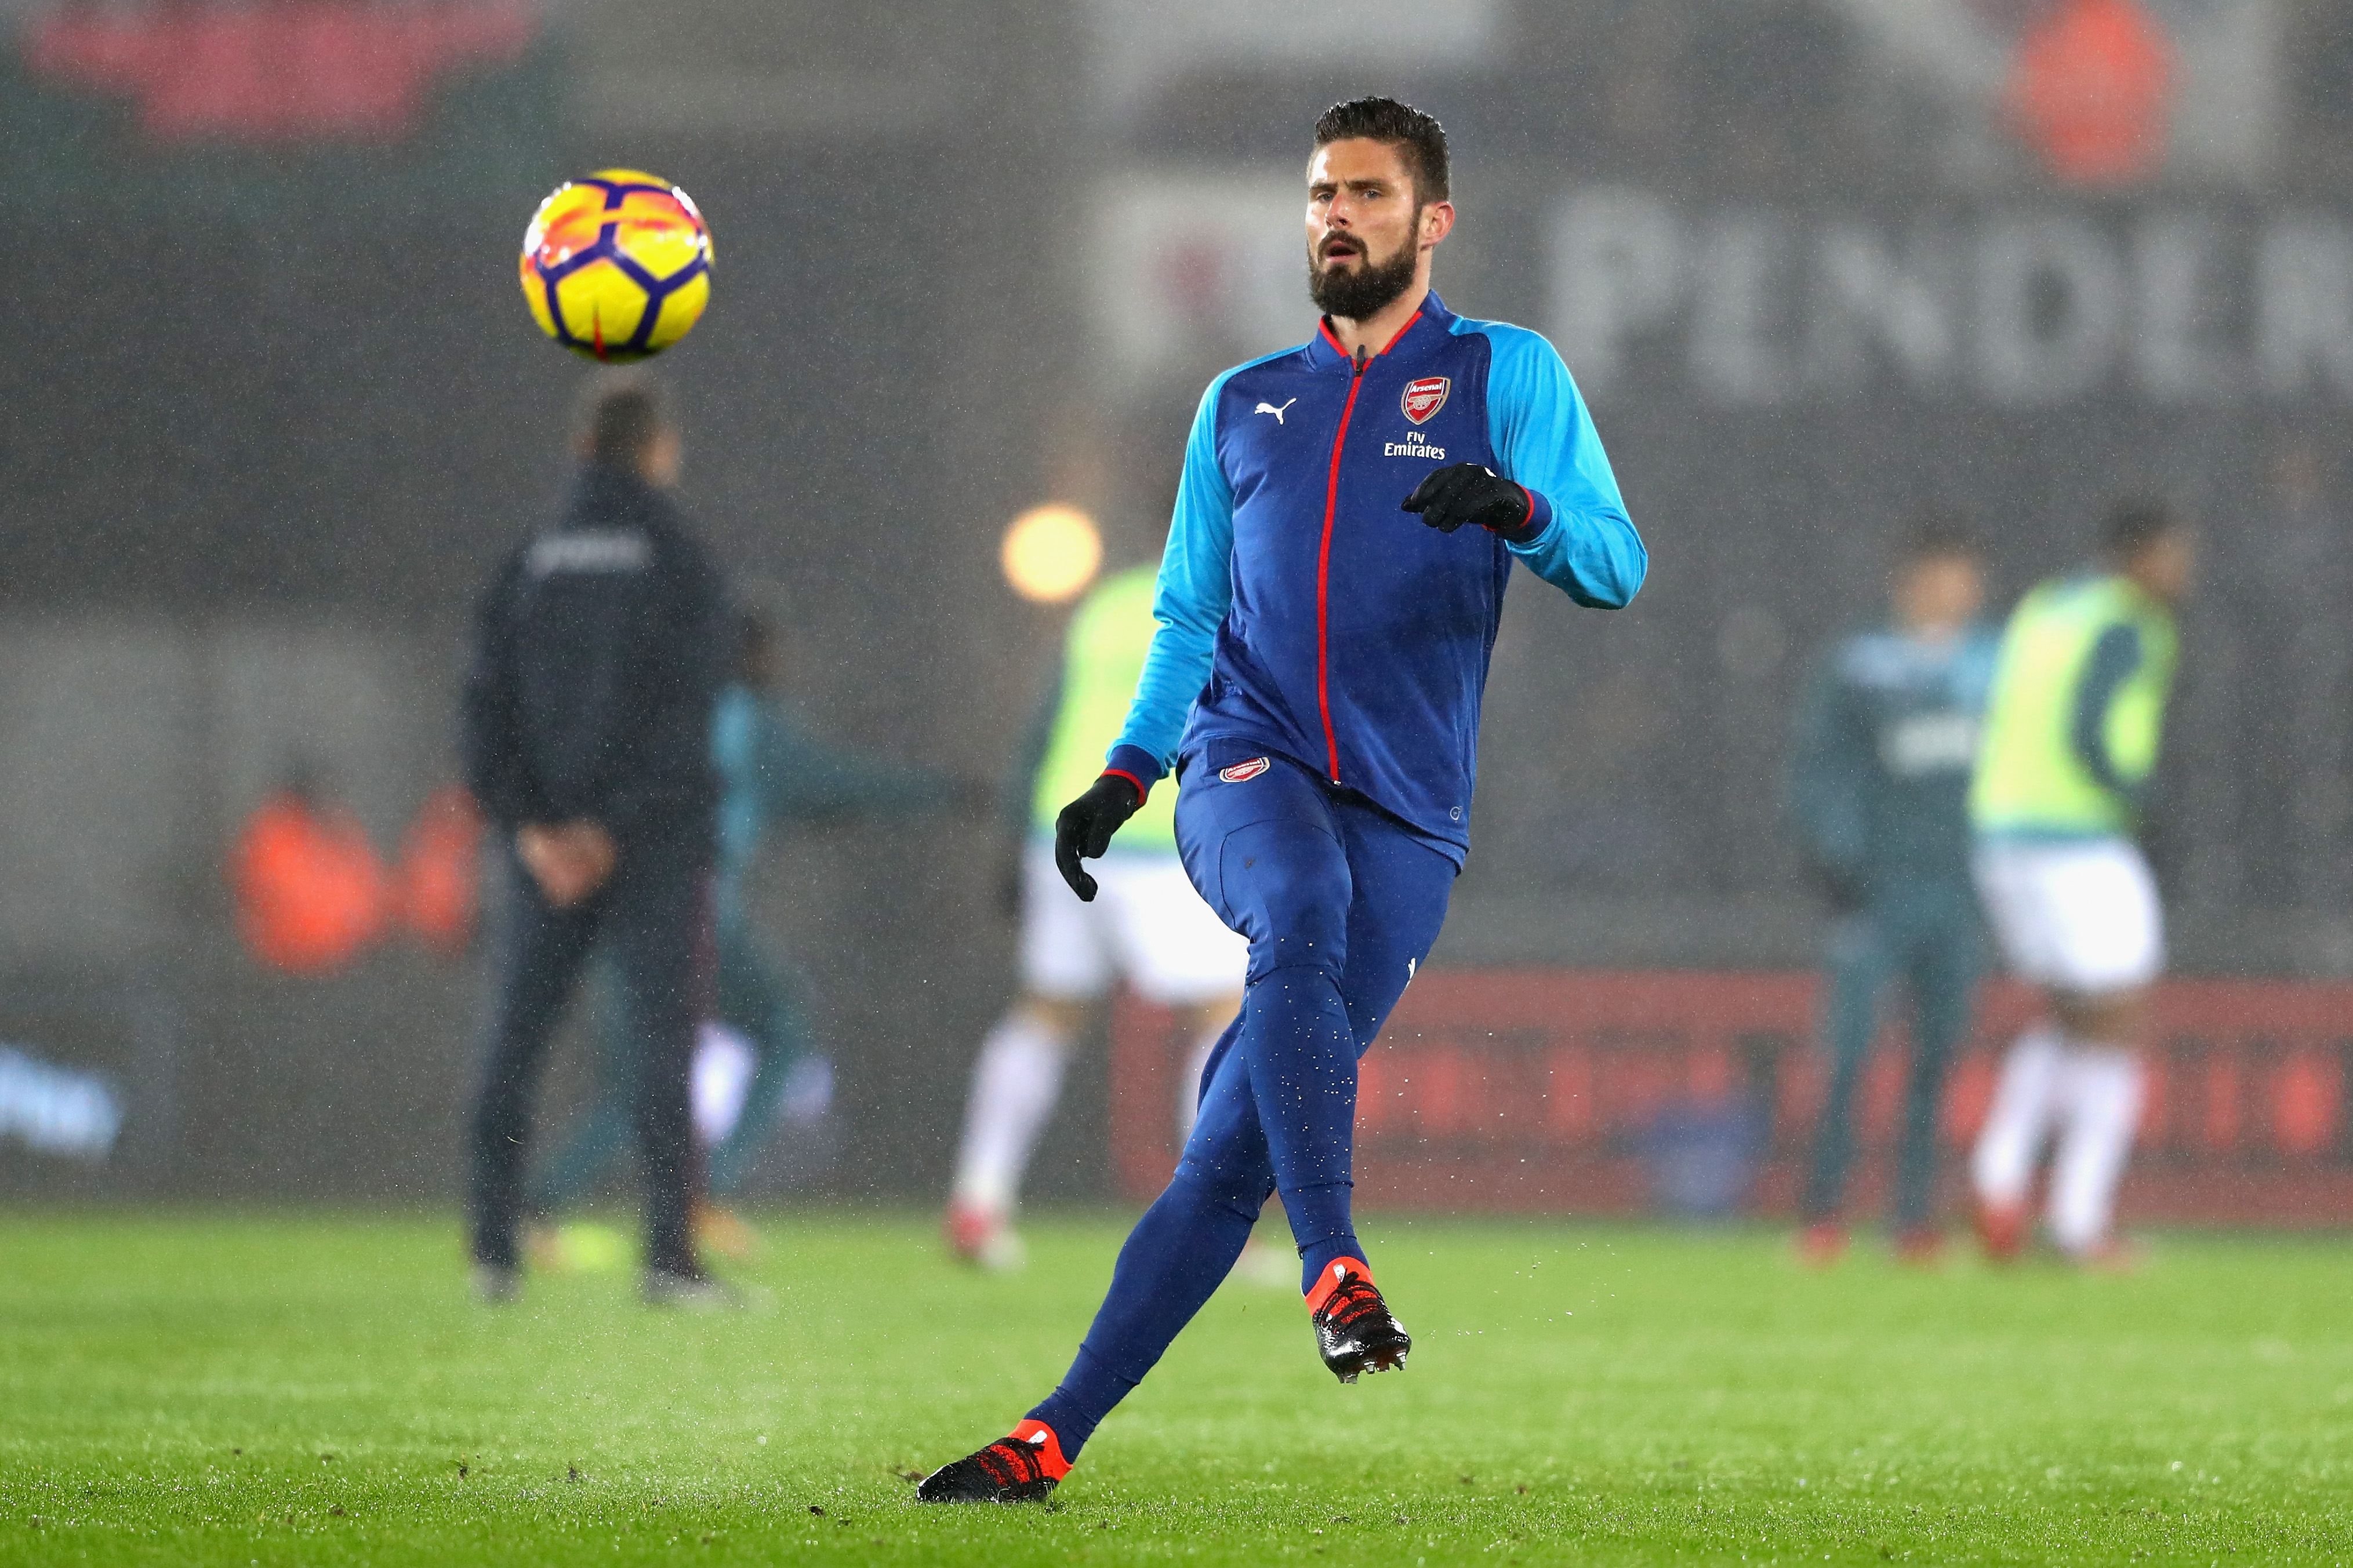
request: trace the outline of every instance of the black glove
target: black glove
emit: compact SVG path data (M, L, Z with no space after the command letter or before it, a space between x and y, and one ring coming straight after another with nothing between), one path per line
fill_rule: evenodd
M1116 830L1141 807L1142 799L1134 784L1124 777L1106 773L1060 812L1056 822L1055 861L1062 876L1082 901L1092 901L1097 892L1097 882L1081 867L1081 858L1102 858Z
M1478 464L1462 463L1429 473L1401 505L1401 510L1419 514L1426 524L1450 534L1468 523L1476 523L1516 543L1533 536L1534 507L1529 492Z

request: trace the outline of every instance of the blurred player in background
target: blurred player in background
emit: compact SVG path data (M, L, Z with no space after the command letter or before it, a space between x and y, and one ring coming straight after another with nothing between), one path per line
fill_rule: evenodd
M2027 1238L2029 1191L2046 1135L2057 1133L2048 1212L2052 1237L2065 1256L2086 1264L2128 1265L2132 1258L2112 1234L2114 1195L2128 1159L2144 1089L2139 1053L2148 1040L2150 988L2162 969L2163 943L2158 890L2141 847L2156 806L2150 796L2177 656L2176 608L2189 591L2194 542L2183 522L2160 501L2130 500L2113 510L2102 531L2105 570L2041 584L2021 601L2005 630L1970 799L1978 882L2009 967L2046 992L2051 1013L2022 1034L2008 1054L1971 1163L1983 1245L1997 1259L2015 1256Z
M1198 1121L1170 1183L1123 1246L1105 1300L1062 1383L1004 1437L925 1478L916 1494L925 1502L1029 1501L1049 1496L1105 1415L1144 1377L1232 1269L1267 1199L1280 1194L1300 1256L1306 1317L1321 1361L1341 1381L1403 1365L1412 1342L1375 1283L1352 1221L1351 1187L1357 1066L1437 937L1467 847L1481 698L1514 561L1588 607L1628 604L1648 565L1589 416L1556 352L1534 331L1454 316L1429 288L1432 258L1452 226L1445 134L1433 118L1388 99L1337 104L1317 120L1303 195L1310 292L1324 316L1310 342L1221 374L1205 392L1188 443L1155 604L1159 622L1126 722L1100 774L1056 818L1056 865L1083 900L1100 890L1082 861L1100 858L1174 764L1180 777L1176 835L1192 883L1250 947L1242 1014L1212 1052Z
M1026 1163L1056 1103L1071 1046L1123 975L1143 999L1176 1009L1183 1034L1194 1043L1177 1083L1178 1144L1191 1130L1203 1063L1240 1006L1248 947L1196 893L1177 854L1172 787L1133 817L1098 873L1099 898L1082 903L1054 868L1053 826L1059 807L1091 784L1122 727L1157 626L1152 613L1156 571L1146 565L1108 577L1090 593L1071 617L1056 688L1040 710L1009 797L1018 812L1021 995L983 1042L974 1070L964 1137L944 1231L955 1255L992 1268L1018 1266L1021 1247L1010 1224Z
M591 383L579 437L580 469L556 524L527 540L502 563L480 603L472 660L464 689L462 748L469 786L510 847L510 892L502 914L490 1049L473 1123L470 1217L477 1292L489 1301L512 1300L522 1282L517 1233L533 1100L547 1042L593 947L609 943L628 991L639 1064L634 1117L647 1194L643 1289L649 1302L694 1304L725 1300L728 1293L702 1270L691 1241L691 1205L700 1169L690 1114L689 1070L701 1005L697 969L706 943L717 787L710 759L709 726L727 661L724 585L670 499L681 468L681 443L650 382L615 374Z
M1833 1067L1801 1208L1800 1256L1819 1267L1836 1260L1847 1243L1841 1205L1853 1144L1854 1093L1879 1024L1881 999L1891 981L1904 981L1912 1008L1911 1055L1891 1219L1891 1239L1899 1258L1926 1262L1940 1245L1933 1212L1938 1111L1947 1065L1967 1025L1984 956L1980 916L1971 879L1968 792L1994 659L1995 637L1976 620L1984 596L1979 550L1958 524L1938 518L1915 531L1894 574L1891 625L1841 642L1816 679L1799 714L1791 775L1791 804L1811 866L1833 912L1823 1032Z
M762 847L772 830L804 827L860 816L895 817L932 810L975 793L946 774L830 748L778 702L781 658L774 626L756 611L739 618L733 678L717 699L707 745L721 784L715 886L717 1018L751 1045L755 1067L733 1126L708 1153L709 1204L698 1209L698 1236L722 1252L739 1257L753 1245L749 1228L723 1205L742 1190L776 1129L778 1104L796 1068L823 1063L809 1016L807 981L799 969L775 957L750 912L747 889ZM625 1152L638 1068L638 1040L617 955L600 953L599 1088L596 1100L533 1186L533 1213L549 1216L570 1207L598 1184Z

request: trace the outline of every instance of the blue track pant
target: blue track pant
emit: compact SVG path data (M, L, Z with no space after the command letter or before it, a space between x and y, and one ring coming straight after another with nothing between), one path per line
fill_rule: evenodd
M1180 852L1194 885L1228 924L1250 940L1250 963L1242 1010L1208 1059L1198 1121L1171 1182L1122 1247L1105 1300L1063 1384L1030 1415L1053 1427L1065 1456L1073 1457L1105 1415L1139 1382L1228 1275L1269 1195L1280 1194L1309 1280L1335 1258L1363 1255L1349 1217L1356 1067L1440 930L1457 865L1389 815L1293 763L1239 742L1209 740L1181 760L1176 826Z

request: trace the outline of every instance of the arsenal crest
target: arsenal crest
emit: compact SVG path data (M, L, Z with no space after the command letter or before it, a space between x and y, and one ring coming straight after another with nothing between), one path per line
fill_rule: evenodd
M1401 400L1402 411L1414 425L1423 424L1437 413L1446 402L1451 387L1450 378L1441 376L1419 378L1408 384L1403 390Z
M1219 773L1219 780L1229 783L1241 783L1256 777L1267 771L1271 765L1270 759L1264 755L1222 768Z

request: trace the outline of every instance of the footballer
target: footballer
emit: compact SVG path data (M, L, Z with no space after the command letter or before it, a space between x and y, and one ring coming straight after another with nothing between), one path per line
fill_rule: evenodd
M2143 845L2153 825L2160 734L2179 658L2177 612L2194 581L2195 542L2185 521L2160 501L2137 498L2117 504L2103 527L2104 569L2043 583L2020 602L2004 632L1970 796L1977 882L2005 958L2016 976L2042 989L2049 1008L2009 1048L1971 1162L1980 1240L1997 1260L2016 1256L2028 1237L2028 1201L2042 1145L2055 1141L2048 1207L2052 1238L2070 1261L2094 1268L2130 1268L2137 1250L2113 1234L2114 1205L2141 1112L2153 987L2163 968L2162 903Z
M1432 258L1454 224L1444 132L1432 117L1385 98L1335 105L1315 122L1305 210L1310 292L1324 319L1308 342L1240 365L1210 383L1193 425L1155 594L1156 630L1124 725L1098 777L1058 816L1055 852L1060 872L1083 900L1097 891L1082 860L1099 858L1172 766L1180 783L1175 828L1185 869L1208 904L1249 943L1243 1009L1206 1060L1197 1122L1170 1183L1123 1246L1105 1300L1063 1381L1006 1436L931 1474L917 1489L923 1501L1022 1501L1049 1496L1104 1416L1145 1374L1230 1270L1269 1195L1280 1194L1301 1255L1305 1307L1321 1359L1342 1382L1404 1364L1412 1342L1384 1300L1350 1220L1351 1158L1357 1064L1437 936L1468 842L1481 699L1514 560L1588 607L1622 607L1641 587L1648 562L1588 413L1557 353L1532 331L1455 316L1430 289Z

